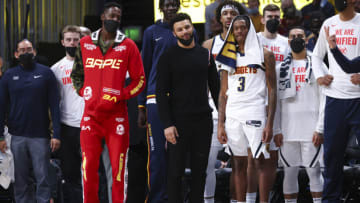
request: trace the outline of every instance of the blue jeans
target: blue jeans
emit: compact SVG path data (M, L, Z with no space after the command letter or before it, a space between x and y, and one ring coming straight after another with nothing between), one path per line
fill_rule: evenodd
M50 161L50 140L47 138L34 138L19 136L12 136L11 143L11 150L14 156L15 176L14 191L15 201L18 203L49 203L51 194L50 190L51 191L48 180L48 173ZM36 178L35 179L36 185L36 194L34 190L32 177ZM32 170L33 176L31 173Z

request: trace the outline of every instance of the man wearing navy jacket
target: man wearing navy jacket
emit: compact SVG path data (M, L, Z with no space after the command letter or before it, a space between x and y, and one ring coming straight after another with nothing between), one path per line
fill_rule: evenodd
M6 147L6 143L3 134L4 125L6 119L9 131L12 136L11 149L14 157L15 175L15 182L14 186L15 194L15 201L18 203L35 202L40 203L48 203L50 200L50 188L47 176L50 158L50 149L55 152L60 146L60 123L59 100L59 94L55 77L50 68L34 62L34 58L36 53L31 42L25 38L17 44L17 49L14 56L20 61L19 65L8 70L3 76L0 81L0 150L4 151ZM49 120L48 109L50 109L54 132L53 136L50 140ZM30 170L31 165L32 166L36 184L36 195L32 189L32 184Z
M155 96L156 81L157 73L156 66L161 55L169 48L176 45L176 40L169 25L170 19L176 14L180 7L180 0L160 0L159 5L160 11L164 13L164 18L147 28L144 33L142 51L142 57L146 79L146 85L145 89L138 97L138 105L139 109L138 118L138 126L141 128L147 128L149 151L148 169L149 179L148 185L149 189L148 200L149 203L162 203L167 202L166 187L166 171L167 165L165 153L165 142L166 142L163 131L163 127L160 121L157 111L157 106Z

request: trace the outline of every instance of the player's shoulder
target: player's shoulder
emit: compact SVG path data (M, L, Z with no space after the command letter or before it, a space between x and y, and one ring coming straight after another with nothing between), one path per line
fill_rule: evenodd
M271 60L269 61L274 60L275 60L273 52L267 49L268 48L263 48L264 60L265 62Z
M50 68L50 67L37 63L36 64L36 70L47 74L53 73Z
M144 33L150 33L154 32L159 29L169 29L169 25L166 23L162 22L162 20L157 20L155 23L149 26L145 29Z
M138 49L136 43L131 39L127 37L122 41L122 42L117 45L118 46L113 49L120 49L119 51L127 50L131 50ZM118 47L120 48L117 48Z
M357 25L359 25L360 23L360 13L355 13L355 16L350 20L352 24L353 23Z
M57 69L65 62L66 56L64 57L50 67L50 69L54 71L55 70Z
M157 28L157 24L153 24L149 26L145 29L144 33L147 33L152 32Z
M36 67L34 71L35 74L40 74L46 78L54 79L55 78L55 74L54 73L50 68L50 67L37 63L36 62Z
M202 47L203 47L209 50L211 49L213 44L215 40L215 37L214 37L212 38L211 38L207 40L202 43Z
M136 45L136 44L131 38L127 37L125 37L122 42L127 44Z
M339 14L332 16L328 18L323 22L323 26L329 26L331 24L337 23L339 20Z
M90 35L86 35L88 36L85 36L80 39L80 43L87 42L90 40L91 40L91 36ZM94 33L91 33L92 36Z
M209 49L205 48L206 47L201 46L198 44L196 44L195 47L200 53L206 53L208 56L209 52L210 54Z
M12 67L8 69L3 73L2 77L0 77L0 79L4 81L7 80L8 80L8 78L16 74L18 74L18 73L20 69L20 65L19 65Z
M261 39L266 38L263 36L263 32L259 32L257 33L256 33L258 38Z
M288 38L287 37L280 34L277 35L277 40L288 43Z
M178 45L173 45L175 46L171 46L165 51L161 53L160 58L162 60L169 60L170 57L174 55L175 56L177 56L178 50Z
M273 52L268 49L263 47L263 51L264 57L273 55Z

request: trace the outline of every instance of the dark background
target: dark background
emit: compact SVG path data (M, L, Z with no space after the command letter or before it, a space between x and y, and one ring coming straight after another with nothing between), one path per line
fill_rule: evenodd
M44 64L50 66L62 58L65 54L64 48L60 44L61 37L60 33L64 26L69 25L79 25L87 27L94 31L101 27L100 15L106 2L115 1L123 4L123 11L121 25L121 29L123 30L130 26L140 29L141 36L146 28L154 23L154 6L153 0L60 0L0 0L0 55L4 60L4 70L14 65L14 52L16 48L16 43L21 39L26 38L33 42ZM203 41L204 31L204 24L195 24L200 43ZM136 42L140 51L142 44L141 40Z

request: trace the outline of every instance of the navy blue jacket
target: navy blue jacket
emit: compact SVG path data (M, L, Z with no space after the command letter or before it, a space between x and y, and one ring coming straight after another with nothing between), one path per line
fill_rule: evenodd
M9 129L9 133L15 136L36 137L50 138L49 123L50 123L48 110L50 109L54 132L54 138L60 139L60 122L59 99L59 91L57 85L56 79L50 68L36 63L31 70L26 70L20 65L10 69L8 69L0 80L0 139L3 139L3 133L5 121L7 117L7 124Z
M340 66L343 70L344 72L349 73L359 73L360 71L360 56L350 60L340 52L340 51L336 46L334 49L330 49L336 61Z
M156 23L150 26L144 31L142 51L141 52L143 63L146 79L146 85L145 89L138 97L138 106L145 106L146 102L146 97L149 95L155 95L156 87L156 78L157 72L156 67L159 59L163 52L172 46L176 45L177 40L174 36L170 27L168 23L163 23L160 19Z

